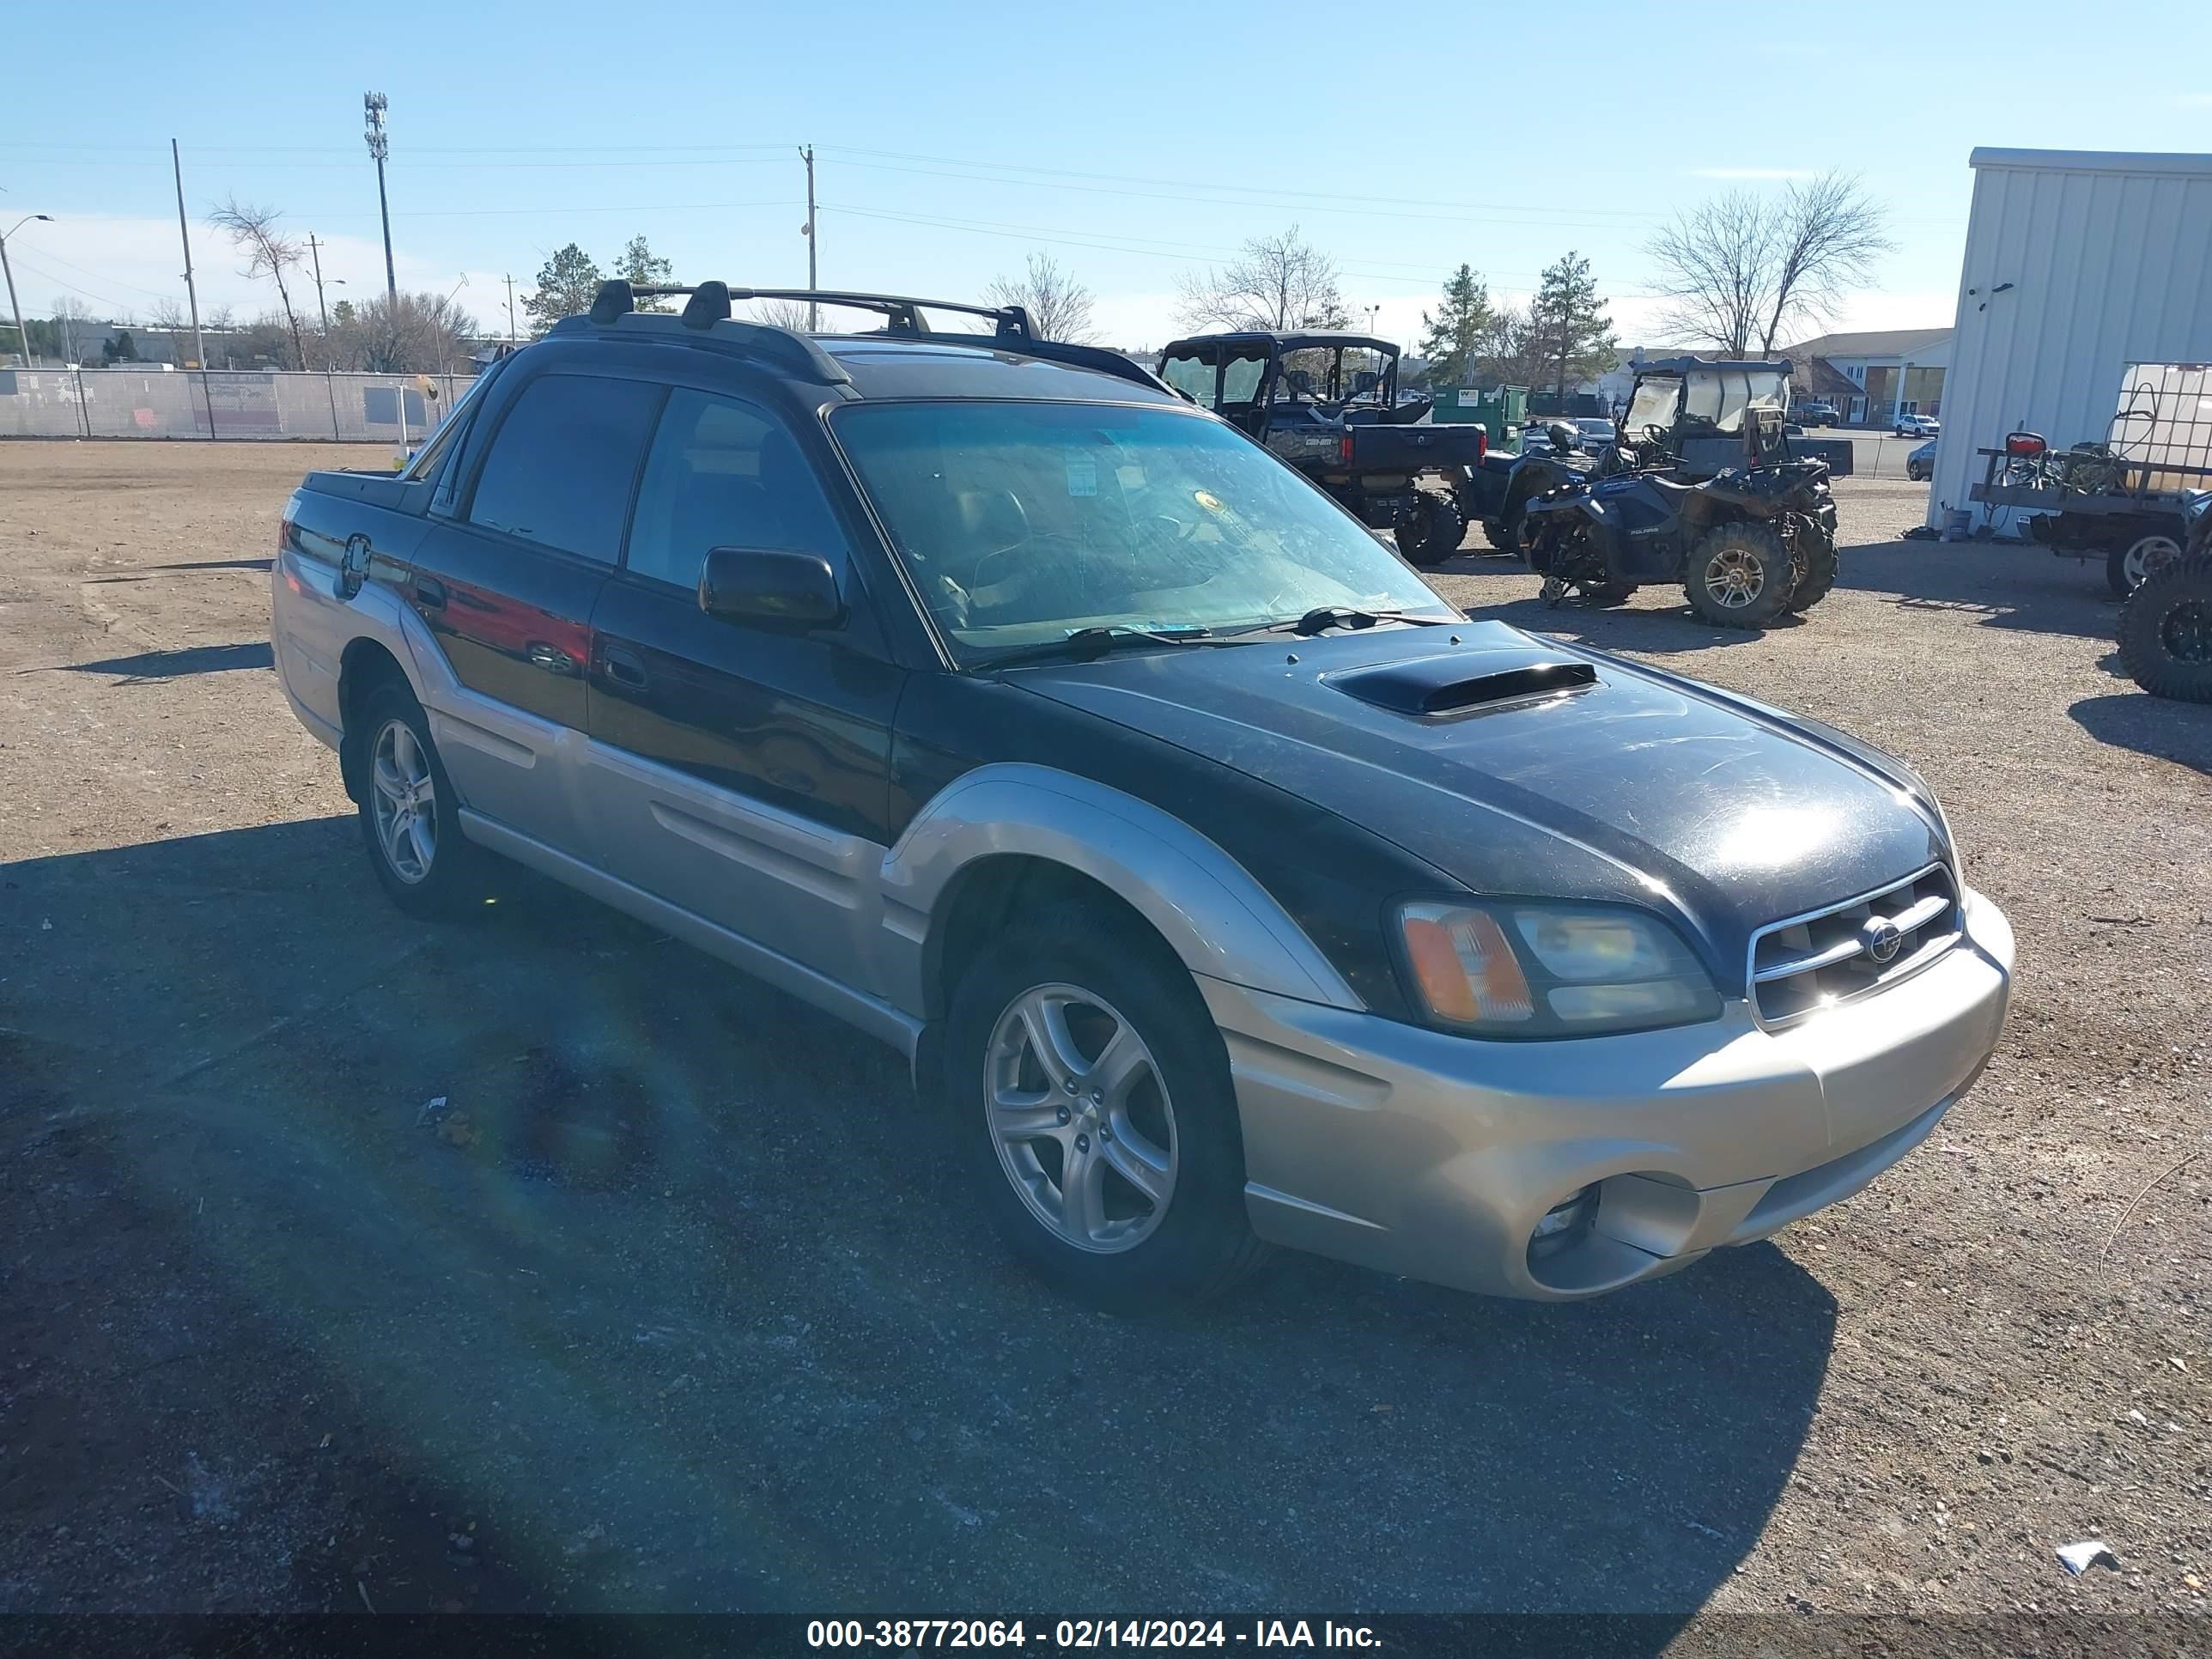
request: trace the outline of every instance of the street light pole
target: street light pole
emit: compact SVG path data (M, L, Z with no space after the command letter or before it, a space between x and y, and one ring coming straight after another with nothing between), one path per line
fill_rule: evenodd
M6 240L19 232L23 224L35 221L51 222L51 215L32 214L21 219L3 235L0 235L0 275L3 273L24 367L31 368L31 356L28 347L28 340L14 284L11 268L6 258Z
M388 154L388 139L386 129L386 95L378 91L364 94L365 137L368 149L376 163L381 222L387 275L387 298L396 307L397 294L384 167Z

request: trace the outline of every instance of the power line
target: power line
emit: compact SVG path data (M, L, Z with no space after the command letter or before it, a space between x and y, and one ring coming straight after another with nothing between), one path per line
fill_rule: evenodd
M1606 210L1584 207L1551 209L1542 205L1476 202L1427 198L1403 198L1338 192L1288 191L1270 185L1246 186L1214 180L1168 179L1038 167L993 161L976 161L908 153L825 145L824 149L845 155L871 155L896 160L1054 177L1085 179L1106 182L1159 185L1173 190L1186 190L1194 184L1203 188L1279 196L1295 194L1306 200L1336 200L1361 206L1379 202L1409 206L1458 208L1479 211L1593 212L1621 217L1651 217L1650 214L1631 210Z
M1553 229L1581 228L1610 230L1635 228L1630 224L1571 220L1522 220L1408 212L1391 210L1330 206L1307 198L1268 200L1196 195L1190 187L1174 191L1145 191L957 173L848 160L844 166L914 175L945 178L968 183L988 183L1121 198L1170 201L1196 205L1229 206L1304 213L1326 213L1368 219L1384 218L1492 228L1502 225ZM1662 216L1645 216L1649 223L1659 223Z

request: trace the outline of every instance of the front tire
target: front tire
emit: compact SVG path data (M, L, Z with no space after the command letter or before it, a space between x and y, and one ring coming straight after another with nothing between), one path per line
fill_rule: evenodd
M1425 493L1419 506L1396 526L1394 533L1399 550L1408 561L1422 568L1431 568L1447 561L1458 551L1466 531L1466 519L1455 502L1444 496Z
M1481 527L1486 538L1494 552L1509 556L1522 556L1524 551L1521 534L1522 514L1515 509L1504 518L1482 520Z
M404 684L388 681L368 694L362 708L366 760L358 817L365 844L380 884L402 910L424 919L452 918L471 912L484 898L482 854L466 841L460 830L458 798L438 755L423 709Z
M2121 606L2117 642L2124 667L2141 688L2154 696L2195 702L2212 702L2212 554L2200 554L2165 568L2144 580Z
M954 991L945 1041L945 1090L957 1143L994 1224L1014 1253L1054 1287L1097 1304L1123 1308L1201 1300L1226 1291L1266 1258L1245 1214L1243 1137L1224 1044L1185 967L1154 934L1100 906L1058 905L996 938L970 964Z
M1777 529L1770 523L1742 520L1715 526L1690 550L1684 590L1693 611L1713 625L1745 629L1764 629L1784 613L1797 584L1798 574Z

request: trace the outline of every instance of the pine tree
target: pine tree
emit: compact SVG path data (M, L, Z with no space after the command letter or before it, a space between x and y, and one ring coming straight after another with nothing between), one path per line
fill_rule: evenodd
M646 286L667 284L672 271L672 260L653 255L643 234L632 237L615 262L613 275L637 285ZM641 299L637 302L639 311L661 311L673 308L667 301L658 299Z
M1534 355L1553 380L1555 391L1564 397L1570 387L1611 368L1618 349L1587 259L1571 251L1543 271L1539 291L1531 305L1528 325Z
M1478 356L1494 330L1495 317L1484 282L1463 262L1444 283L1441 306L1435 316L1424 311L1420 352L1427 360L1430 385L1440 388L1472 384Z
M574 241L559 249L548 259L537 276L535 290L522 301L532 318L533 333L542 335L557 320L587 312L604 278L599 266Z

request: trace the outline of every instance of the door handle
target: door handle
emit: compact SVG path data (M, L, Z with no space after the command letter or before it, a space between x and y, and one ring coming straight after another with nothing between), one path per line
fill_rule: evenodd
M416 585L416 595L418 605L426 611L437 611L444 609L447 601L447 593L444 583L434 577L417 575Z
M602 659L608 679L629 689L641 690L647 685L647 677L643 660L634 653L620 647L610 647L604 649Z

